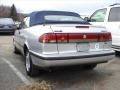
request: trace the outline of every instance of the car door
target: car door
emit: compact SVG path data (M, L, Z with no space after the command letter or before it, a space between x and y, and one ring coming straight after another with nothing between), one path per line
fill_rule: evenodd
M21 29L16 31L15 34L15 38L14 38L17 43L16 42L16 46L23 54L24 50L23 49L26 37L26 33L25 32L28 27L29 29L29 18L28 17L24 19L24 22L22 22L21 27Z
M108 18L108 22L106 24L106 28L111 31L112 35L112 44L116 46L120 46L120 7L112 7L110 10Z

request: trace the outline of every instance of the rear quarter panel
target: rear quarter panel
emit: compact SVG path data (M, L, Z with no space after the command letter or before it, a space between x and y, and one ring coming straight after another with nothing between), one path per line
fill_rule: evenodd
M24 30L23 29L23 33L24 33L26 37L25 36L24 44L28 44L27 45L29 49L30 50L37 53L45 53L42 51L48 50L46 51L50 51L53 52L51 51L56 52L57 50L58 49L54 47L53 44L49 44L46 46L48 46L47 48L44 43L39 42L39 38L42 34L47 33L53 33L51 29L50 30L50 26L46 26L38 25L36 26L35 26L28 28ZM51 45L53 47L49 48Z

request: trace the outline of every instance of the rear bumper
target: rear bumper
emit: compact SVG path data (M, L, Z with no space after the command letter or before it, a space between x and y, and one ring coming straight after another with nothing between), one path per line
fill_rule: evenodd
M110 50L112 51L107 51L93 52L91 53L87 52L89 53L85 53L69 54L61 54L57 55L59 54L53 55L43 55L30 51L32 61L34 65L45 68L49 67L60 66L64 66L75 65L86 64L99 63L106 62L113 59L114 57L114 51Z

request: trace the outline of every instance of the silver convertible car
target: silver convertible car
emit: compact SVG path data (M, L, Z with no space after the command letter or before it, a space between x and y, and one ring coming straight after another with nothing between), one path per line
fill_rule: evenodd
M107 31L104 27L99 27L90 25L90 24L82 19L79 14L73 12L59 11L35 11L37 12L32 12L29 16L25 18L23 23L21 25L21 29L15 31L15 34L13 39L14 51L16 53L20 52L21 53L25 56L26 68L27 74L31 76L37 75L39 67L42 68L46 68L62 66L83 65L87 68L89 69L93 69L97 64L106 62L110 60L114 57L114 52L111 47L111 41L112 43L111 37L111 33Z

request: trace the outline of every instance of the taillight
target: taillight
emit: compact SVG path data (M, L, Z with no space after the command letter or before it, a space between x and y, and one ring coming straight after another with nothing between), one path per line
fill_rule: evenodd
M56 35L53 33L45 33L47 34L43 34L41 37L40 35L39 42L49 43L52 42L50 43L55 42L56 42Z
M63 34L59 33L58 35L58 33L56 34L57 42L60 43L68 42L69 38L68 40L68 34Z
M43 34L41 37L40 35L39 42L48 43L65 43L80 42L90 42L105 41L111 41L112 40L111 33L45 33L47 34Z
M99 41L111 41L112 39L111 33L103 33L99 34Z
M88 42L97 41L98 35L95 33L81 33L79 34L69 34L69 42Z
M64 42L68 42L68 35L67 37L68 34L54 33L45 33L47 34L43 34L43 35L39 37L39 42L50 43L56 43L56 42L60 43Z

